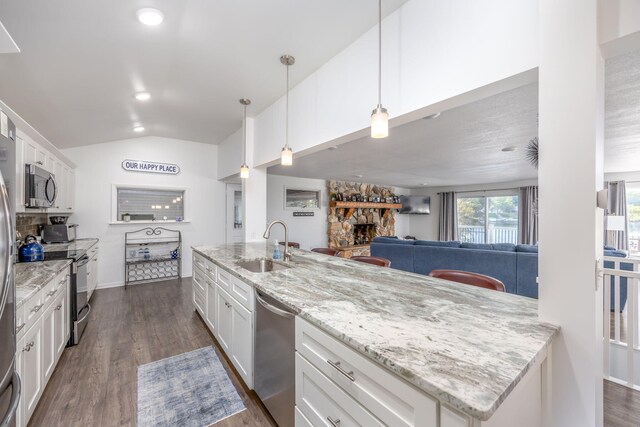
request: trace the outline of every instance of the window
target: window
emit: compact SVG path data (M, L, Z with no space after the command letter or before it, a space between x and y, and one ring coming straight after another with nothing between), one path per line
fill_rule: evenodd
M628 240L630 252L640 252L640 183L626 183L627 212Z
M462 242L479 243L517 243L518 233L518 194L501 192L501 194L483 196L461 194L457 196L458 237Z
M295 189L285 188L285 209L316 209L320 208L321 201L320 200L321 190L313 190Z
M115 203L115 215L114 222L123 222L138 221L142 222L155 221L183 221L185 216L185 189L140 188L119 186L114 186Z

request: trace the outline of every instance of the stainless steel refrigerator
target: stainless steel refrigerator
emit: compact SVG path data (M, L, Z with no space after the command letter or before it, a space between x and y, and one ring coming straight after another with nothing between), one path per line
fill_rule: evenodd
M15 334L15 291L13 271L14 255L14 231L15 205L11 202L16 200L12 185L16 177L15 138L15 127L5 113L0 110L0 277L0 427L15 427L17 409L20 396L20 380L15 368L16 339Z

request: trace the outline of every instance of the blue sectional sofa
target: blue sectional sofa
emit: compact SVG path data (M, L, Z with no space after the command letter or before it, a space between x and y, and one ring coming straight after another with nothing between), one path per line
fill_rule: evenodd
M538 274L538 247L530 245L462 243L458 241L445 241L404 240L390 237L375 237L371 245L371 255L390 259L392 268L426 275L436 269L454 269L474 272L495 277L503 282L507 292L533 298L538 298L538 285L536 281ZM625 305L627 297L626 279L622 278L620 289L621 309ZM616 251L606 247L603 255L625 257L624 252ZM620 268L631 271L633 266L624 262ZM605 268L613 268L613 262L605 262Z

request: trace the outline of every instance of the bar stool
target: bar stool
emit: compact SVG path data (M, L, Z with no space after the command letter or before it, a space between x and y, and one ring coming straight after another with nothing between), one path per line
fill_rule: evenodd
M429 273L429 276L442 279L464 284L488 289L505 292L505 287L502 281L495 278L481 274L457 270L434 270Z
M357 261L383 267L390 267L391 263L392 262L388 259L380 257L370 256L353 256L349 259Z
M336 250L331 248L314 248L310 250L313 252L329 255L332 256L337 256L339 253L340 252Z

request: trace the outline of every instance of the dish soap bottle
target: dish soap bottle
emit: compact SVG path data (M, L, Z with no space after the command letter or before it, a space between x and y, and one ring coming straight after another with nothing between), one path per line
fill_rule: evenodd
M277 260L281 259L281 254L279 246L280 246L278 241L277 238L275 241L275 245L272 258L275 260Z

